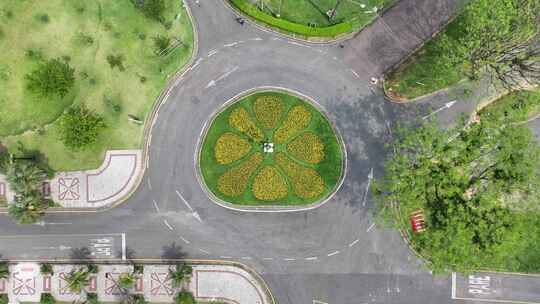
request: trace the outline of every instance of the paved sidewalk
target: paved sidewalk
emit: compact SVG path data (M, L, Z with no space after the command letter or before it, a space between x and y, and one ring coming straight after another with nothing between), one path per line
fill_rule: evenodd
M134 268L132 265L98 265L98 273L90 275L88 284L85 289L85 293L75 293L70 290L66 277L74 269L86 268L82 265L58 264L53 266L53 275L41 275L40 270L40 265L36 263L21 263L10 266L10 280L0 279L0 294L7 294L11 303L18 303L23 302L38 303L43 293L50 293L58 301L65 302L84 301L88 293L96 293L100 302L114 303L121 302L127 294L138 294L143 295L146 301L154 303L172 303L178 290L172 286L169 270L174 265L144 265L144 270L142 274L136 274L136 281L133 287L127 292L119 287L117 282L120 275L124 273L132 273ZM247 271L239 267L222 265L194 265L192 278L185 286L199 301L222 301L227 303L244 304L272 304L265 287L261 285L260 281Z
M379 18L353 38L344 43L344 62L359 74L363 74L369 77L378 77L407 57L411 54L450 20L457 8L457 0L401 0L387 11Z
M46 194L56 203L65 208L74 208L79 209L104 207L113 204L131 191L137 186L137 179L139 175L143 173L142 150L113 150L106 153L104 161L98 169L82 171L62 172L58 172L54 178L46 183L43 187ZM8 202L13 202L13 193L9 190L9 186L4 176L0 175L0 195L6 198Z

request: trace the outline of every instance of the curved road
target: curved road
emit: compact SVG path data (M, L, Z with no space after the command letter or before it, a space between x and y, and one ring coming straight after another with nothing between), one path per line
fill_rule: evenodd
M177 82L159 113L152 131L149 168L140 187L128 201L113 210L97 214L56 214L45 217L46 226L19 226L3 216L0 222L0 254L9 259L60 258L68 256L78 246L87 246L84 235L101 235L109 233L125 233L128 256L144 258L181 257L236 260L252 266L260 272L281 304L311 304L314 300L339 304L378 303L450 303L450 281L446 278L433 278L409 250L397 232L375 228L370 211L373 202L366 192L369 172L373 169L376 177L380 175L392 126L399 121L409 121L419 113L425 113L428 106L436 107L448 100L435 98L419 105L397 105L385 101L379 89L370 86L369 77L379 76L430 35L446 17L435 20L422 19L422 6L430 1L402 1L390 14L397 14L379 21L343 45L312 45L291 41L248 24L241 26L234 21L234 15L221 1L209 0L198 6L190 1L199 37L199 49L197 59L189 72ZM326 205L311 211L288 213L244 213L227 210L211 202L197 181L194 161L199 135L206 121L223 103L241 92L261 86L284 87L312 97L323 106L343 136L348 154L348 168L343 186ZM415 37L399 35L399 23L421 29ZM441 15L448 15L454 10L453 1L441 1L436 8ZM27 248L39 243L45 246ZM418 23L409 23L411 17Z

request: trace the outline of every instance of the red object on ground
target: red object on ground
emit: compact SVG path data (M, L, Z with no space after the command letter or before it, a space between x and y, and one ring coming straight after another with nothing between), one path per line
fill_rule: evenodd
M412 212L410 216L410 220L412 228L412 230L416 233L423 232L425 229L425 219L424 214L422 210L417 210L413 212Z

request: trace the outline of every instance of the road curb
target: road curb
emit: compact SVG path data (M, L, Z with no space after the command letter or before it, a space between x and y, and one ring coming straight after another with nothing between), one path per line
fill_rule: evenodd
M212 113L205 123L197 141L197 149L194 158L194 165L196 173L196 177L199 184L203 190L213 203L227 209L240 212L259 213L278 213L307 211L316 209L327 203L339 190L343 184L347 173L347 151L345 143L337 126L330 120L327 112L320 104L310 97L297 91L287 88L275 86L259 86L241 92L226 101L219 109ZM277 91L292 95L306 100L310 103L322 113L331 125L341 146L342 154L342 166L341 175L339 181L328 195L320 201L309 205L293 206L277 206L273 205L259 206L242 206L229 203L222 200L213 194L207 186L203 179L201 170L199 165L202 146L202 141L206 136L208 129L215 118L230 105L242 98L260 91Z

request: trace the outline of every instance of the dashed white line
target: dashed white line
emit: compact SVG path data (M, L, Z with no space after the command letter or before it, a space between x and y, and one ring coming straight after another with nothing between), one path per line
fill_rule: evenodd
M192 207L189 204L184 198L178 190L175 190L175 191L177 195L188 208L192 213L194 211Z
M357 244L359 241L357 238L356 240L352 242L347 246L351 247Z
M152 187L150 179L147 179L147 184L149 189L152 190Z
M201 63L203 59L201 58L197 59L197 60L191 68L193 70Z
M167 227L169 230L173 231L174 229L168 222L167 220L163 220L163 222Z
M203 249L199 249L200 251L206 254L210 254L211 253Z
M277 41L283 40L282 39L277 37L273 37L272 40Z
M358 74L355 70L351 69L350 68L351 73L357 78L360 78Z
M262 41L263 39L259 37L256 37L249 40L256 41Z
M273 258L267 257L265 258L262 259L264 260L273 260Z
M333 256L340 253L340 251L336 251L338 250L335 251L328 254L327 255L328 257Z
M220 256L220 258L225 259L230 259L233 257L229 256Z
M245 256L247 257L241 257L241 259L246 260L250 260L253 258L249 257Z
M238 42L232 42L234 43L225 44L224 47L230 47L234 46L238 44Z
M315 257L309 257L305 258L305 260L312 261L312 260L316 260L319 258Z
M375 223L371 224L373 225L370 225L366 231L367 232L369 232L375 225Z
M294 261L297 259L293 258L284 258L285 261Z
M191 242L184 238L184 237L180 236L180 239L186 243L187 244L191 244L189 243Z
M152 200L157 213L160 213L160 210L156 201L154 200Z
M209 57L209 58L218 53L218 51L216 50L212 50L208 53L207 57Z

